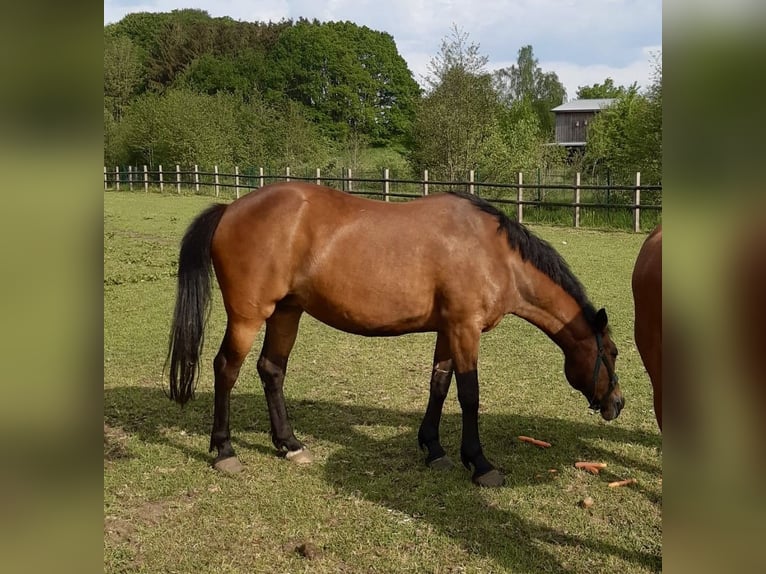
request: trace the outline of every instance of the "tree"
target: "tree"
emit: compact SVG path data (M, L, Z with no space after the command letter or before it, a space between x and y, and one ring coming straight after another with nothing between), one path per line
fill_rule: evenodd
M284 30L269 56L269 76L266 81L265 92L273 102L286 97L303 105L325 134L340 141L353 131L382 142L401 136L408 130L419 89L398 52L392 36L350 23L323 23L302 20Z
M617 98L626 94L630 88L623 86L615 86L612 78L607 77L603 83L595 83L590 86L579 86L576 95L576 99L598 99ZM636 86L635 83L631 88Z
M551 110L562 103L566 96L566 90L554 72L544 72L538 64L538 60L534 57L532 46L528 45L520 48L516 65L495 71L495 84L504 102L508 105L521 101L525 101L531 106L538 118L542 132L547 139L553 136L555 125L555 118Z
M432 58L427 66L429 74L424 78L431 91L439 87L454 70L459 70L468 75L481 76L486 73L485 67L488 62L488 57L480 53L480 45L473 43L469 43L469 34L453 24L450 30L450 36L442 39L439 53Z
M631 173L642 172L642 183L659 184L662 180L662 76L661 65L658 59L655 68L655 75L652 85L642 94L634 84L610 106L599 113L589 128L588 144L585 158L595 169L603 167L616 172Z
M483 69L488 59L479 53L479 45L468 42L468 35L454 26L450 37L442 41L440 52L431 61L429 66L430 74L426 80L429 86L429 91L418 108L413 129L413 145L412 159L416 170L429 169L437 176L452 180L465 178L469 170L477 167L487 155L490 143L497 143L499 101L492 84L492 77Z
M104 43L104 100L105 106L111 113L114 120L119 122L128 103L136 93L143 80L142 67L138 50L132 41L127 36L116 36L112 34L105 34Z

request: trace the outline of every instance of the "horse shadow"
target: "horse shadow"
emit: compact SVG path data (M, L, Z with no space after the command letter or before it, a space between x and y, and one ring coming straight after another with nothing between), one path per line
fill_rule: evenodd
M488 503L483 491L469 483L469 473L460 466L441 474L423 466L421 454L416 451L418 427L423 413L418 410L400 410L324 400L288 400L288 409L299 438L309 435L341 445L321 462L324 480L340 493L357 496L421 521L459 543L467 552L486 556L510 571L563 573L572 571L542 547L546 544L564 545L599 556L613 556L651 571L662 571L661 555L621 547L618 537L611 540L580 537L532 522L510 509ZM625 429L615 425L598 425L541 417L483 413L480 422L484 445L492 445L489 455L506 475L506 488L537 484L550 478L529 470L543 454L544 475L548 468L565 468L579 457L608 458L616 463L659 475L661 467L593 447L596 438L659 447L662 439L656 434ZM162 390L142 387L105 388L105 423L145 442L168 446L207 465L212 456L177 439L162 429L175 426L188 434L209 436L212 411L212 392L197 393L197 399L180 408L169 401ZM266 406L262 393L238 393L231 402L231 417L235 426L233 442L241 455L248 451L273 457L275 449L238 437L242 430L268 433L269 425ZM541 452L516 442L515 436L531 428L539 436L574 436L578 439ZM442 435L447 453L457 456L461 422L459 413L445 413L442 420ZM380 424L396 431L381 439L364 430ZM661 497L647 490L642 491L653 504L661 505ZM437 494L422 485L444 481ZM465 518L456 519L455 507L464 509Z

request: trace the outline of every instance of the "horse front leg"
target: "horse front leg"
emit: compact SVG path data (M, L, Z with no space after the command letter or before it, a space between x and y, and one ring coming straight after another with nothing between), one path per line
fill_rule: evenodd
M453 373L452 361L450 355L448 340L443 334L438 334L434 353L433 368L430 384L429 400L426 411L418 432L418 442L421 449L427 450L426 463L431 469L445 470L453 467L452 461L446 454L440 442L439 435L439 428L445 399L448 393Z
M480 442L478 425L479 391L478 373L477 369L480 329L456 329L450 336L450 344L456 375L458 398L462 413L461 460L468 470L474 469L472 479L474 483L480 486L494 487L501 486L504 482L504 476L486 459Z

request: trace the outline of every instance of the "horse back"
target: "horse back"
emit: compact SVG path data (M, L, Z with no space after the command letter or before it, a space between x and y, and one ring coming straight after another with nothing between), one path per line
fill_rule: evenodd
M297 305L323 322L346 331L371 335L384 335L438 329L447 304L452 312L477 313L487 311L487 285L500 288L498 257L502 257L497 224L462 199L444 194L408 202L390 203L366 199L311 184L294 182L270 185L230 204L213 239L213 262L228 307L236 308L239 313L266 313L281 300Z

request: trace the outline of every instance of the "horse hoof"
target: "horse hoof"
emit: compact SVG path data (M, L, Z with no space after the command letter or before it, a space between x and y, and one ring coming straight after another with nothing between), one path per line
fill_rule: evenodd
M427 463L428 467L433 470L444 471L452 469L454 467L454 463L452 461L449 457L445 455L431 461Z
M236 456L231 456L233 457L229 457L215 461L213 465L214 469L227 474L235 474L241 472L244 468Z
M285 454L285 458L290 461L297 464L309 464L313 462L314 458L313 456L307 448L303 448L295 451L289 451Z
M484 487L499 487L503 485L505 481L504 475L496 469L493 469L482 475L473 477L474 484Z

